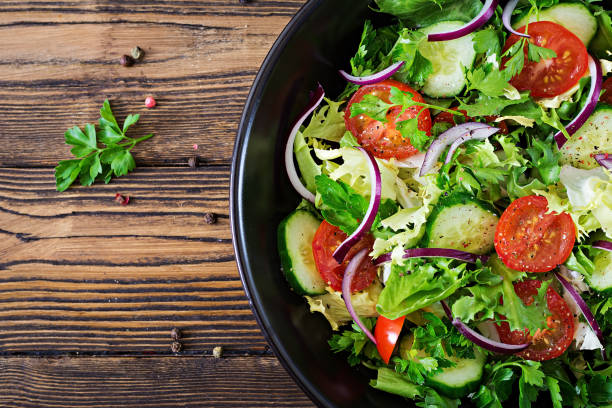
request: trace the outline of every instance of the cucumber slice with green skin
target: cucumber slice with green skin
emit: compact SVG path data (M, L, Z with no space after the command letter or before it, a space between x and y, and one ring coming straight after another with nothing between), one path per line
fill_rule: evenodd
M474 359L467 359L455 357L449 357L448 359L456 364L454 367L449 367L445 368L439 373L425 379L425 384L431 387L450 398L461 398L472 392L477 390L482 380L483 374L483 370L486 360L485 355L476 349L474 349ZM400 344L400 354L403 359L411 359L409 352L412 347L413 339L412 335L404 337ZM427 354L420 349L417 353L417 357L427 357Z
M316 267L312 250L312 241L321 221L310 212L305 210L296 210L281 222L278 228L278 247L282 269L292 289L300 295L319 295L325 293L326 284L320 275Z
M592 288L609 296L612 294L612 252L603 250L594 257L593 261L595 268L589 279L589 283Z
M600 58L609 59L608 52L612 50L612 18L607 13L603 12L597 16L599 28L589 45L591 52L595 54L596 57Z
M448 41L424 42L419 45L419 52L433 64L433 73L429 75L422 89L425 94L434 98L445 97L449 97L457 95L462 91L466 84L465 69L472 67L476 54L473 47L473 34L472 33L457 39ZM445 21L428 26L421 30L425 34L445 32L455 30L466 24L464 22L454 21Z
M563 26L577 36L586 46L594 36L598 28L597 21L595 17L583 3L561 3L541 11L538 16L532 14L528 23L539 21L550 21ZM516 29L525 26L528 22L526 15L512 26Z
M495 212L494 208L487 203L477 199L466 193L456 193L441 199L428 218L424 240L425 246L432 248L443 248L456 249L477 254L486 254L493 249L495 232L499 219Z
M599 166L593 156L598 153L612 153L612 106L600 102L593 113L581 128L573 135L569 139L560 150L561 154L560 161L561 164L569 164L575 167L585 169L591 169Z

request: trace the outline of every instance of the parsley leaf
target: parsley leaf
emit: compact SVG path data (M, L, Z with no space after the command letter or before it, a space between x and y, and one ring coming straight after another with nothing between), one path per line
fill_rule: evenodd
M85 186L92 185L98 178L108 184L113 174L118 177L126 174L135 168L135 161L130 151L136 144L153 136L152 134L136 139L126 136L126 131L139 120L139 115L128 115L124 122L122 127L120 127L110 107L109 100L105 100L100 110L99 131L97 132L94 124L86 124L83 130L76 126L67 130L65 134L65 143L72 146L70 151L77 159L60 161L55 169L56 187L59 192L66 190L78 177L81 184Z
M548 59L555 58L558 56L554 50L543 47L538 46L532 42L528 41L528 59L534 62L538 62L542 59Z
M504 95L504 91L509 85L504 72L493 68L491 63L486 65L479 67L471 71L468 71L466 76L468 83L468 90L475 89L490 97L495 97ZM485 71L488 67L489 72Z
M430 139L426 132L418 129L418 117L413 118L397 122L396 127L400 132L403 138L408 138L413 147L422 152L426 150L425 148L426 144L430 141Z
M467 103L464 99L460 101L459 110L465 110L467 115L471 117L483 116L500 115L501 111L508 106L521 104L528 101L529 97L525 94L519 99L514 100L500 97L492 97L481 94L479 94L477 98L471 103Z
M526 39L522 38L514 44L503 53L502 56L509 56L505 63L505 67L504 72L508 81L513 77L521 72L524 66L524 61L525 57L523 47Z
M334 334L328 342L332 351L336 353L345 351L349 352L348 361L351 366L359 364L364 358L374 360L380 359L375 346L370 341L366 335L356 323L353 323L350 329L346 329L340 334ZM363 324L370 330L374 327L375 318L362 318Z
M499 56L501 51L501 47L498 34L496 30L490 27L489 28L477 31L473 34L473 45L474 51L478 54L485 54L488 58L488 56L495 55Z
M373 119L383 123L387 122L386 113L394 104L385 102L374 94L365 94L360 102L355 103L351 105L351 118L363 114Z

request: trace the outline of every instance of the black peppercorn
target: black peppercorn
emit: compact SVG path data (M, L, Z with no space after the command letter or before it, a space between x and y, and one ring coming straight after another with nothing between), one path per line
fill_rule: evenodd
M182 336L181 330L180 329L175 327L175 328L172 329L171 334L171 338L176 341L180 339Z
M212 213L206 213L204 216L204 221L208 224L214 224L217 222L217 218L216 214Z
M174 353L179 353L182 349L182 343L181 343L177 341L173 341L171 345L171 351Z
M129 67L133 65L135 61L131 56L127 55L123 55L120 59L120 62L122 66Z

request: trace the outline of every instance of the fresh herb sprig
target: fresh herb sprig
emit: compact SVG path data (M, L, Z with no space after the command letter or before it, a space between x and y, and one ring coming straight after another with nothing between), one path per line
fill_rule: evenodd
M90 123L86 124L83 130L76 125L65 132L65 143L72 146L71 153L77 158L68 160L62 160L55 169L56 187L59 192L66 190L78 178L82 186L89 186L97 180L103 180L107 184L113 175L117 177L123 176L135 168L135 162L130 150L140 142L151 138L154 134L149 134L140 138L135 139L126 135L127 130L139 121L139 115L128 115L120 127L111 109L109 101L105 100L100 111L99 128L97 132L95 125Z

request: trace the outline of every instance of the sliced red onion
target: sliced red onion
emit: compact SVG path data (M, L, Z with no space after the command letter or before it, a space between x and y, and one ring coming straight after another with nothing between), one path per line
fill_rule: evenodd
M572 121L565 127L567 132L570 136L580 129L590 116L595 108L600 96L602 85L602 71L600 62L589 55L588 59L588 63L591 79L591 83L587 101L582 109ZM559 149L567 142L567 139L561 131L558 131L554 136Z
M429 172L433 168L439 157L447 146L471 131L481 128L489 128L490 126L486 124L477 122L468 122L453 127L440 134L431 144L426 152L425 158L421 167L419 174L419 176L423 176Z
M348 264L343 277L342 286L342 296L348 311L354 321L375 345L377 341L373 335L362 322L353 307L351 299L351 283L361 263L368 253L368 248L364 248L354 256Z
M444 163L446 164L450 163L455 152L458 147L462 144L469 140L481 140L486 139L496 133L501 129L493 127L488 127L486 128L481 128L473 130L455 140L451 145L448 152Z
M511 24L511 17L514 10L519 0L510 0L503 9L502 18L503 23L507 31L511 33L521 37L530 38L530 35L523 33L514 30Z
M305 110L298 118L289 135L285 149L285 165L288 176L291 183L297 192L305 199L313 203L315 200L315 195L308 190L302 183L298 175L295 167L293 151L295 138L301 126L305 120L321 103L325 95L324 89L319 83L315 91L311 93L309 102Z
M529 343L517 345L504 343L492 340L482 335L469 327L458 318L453 318L451 310L445 301L441 301L442 305L447 316L452 323L463 336L475 344L487 350L502 354L513 354L523 350L529 346Z
M369 166L371 190L369 206L360 224L355 231L340 244L333 254L334 259L339 263L342 263L346 255L355 244L360 241L363 236L368 233L375 220L378 210L381 198L381 193L382 187L380 171L376 160L372 154L361 147L356 146L356 149L360 150L364 155Z
M603 345L605 341L604 340L603 334L594 316L585 301L581 297L571 283L567 280L559 273L556 270L554 273L556 278L557 278L564 288L571 296L581 311L587 322L598 338L601 344ZM602 349L602 356L605 360L605 350Z
M411 249L406 249L402 257L404 259L419 257L440 257L451 258L472 263L476 263L479 258L482 263L486 263L489 257L485 255L479 255L468 252L453 249L439 248L413 248ZM376 266L392 261L392 253L387 253L380 256L373 261Z
M612 158L611 156L610 158L608 153L603 153L605 154L596 154L594 157L595 159L600 165L608 170L612 169Z
M366 76L359 77L348 74L345 70L339 70L340 75L346 80L352 83L359 85L367 85L374 84L389 78L394 74L404 65L405 61L401 61L393 64L383 70L373 74Z
M469 34L484 25L493 15L498 4L498 0L486 0L486 1L480 13L469 22L467 24L456 30L439 33L433 33L428 35L428 41L446 41L459 38Z
M600 240L598 241L593 242L591 246L595 248L604 250L611 251L612 253L612 242Z

